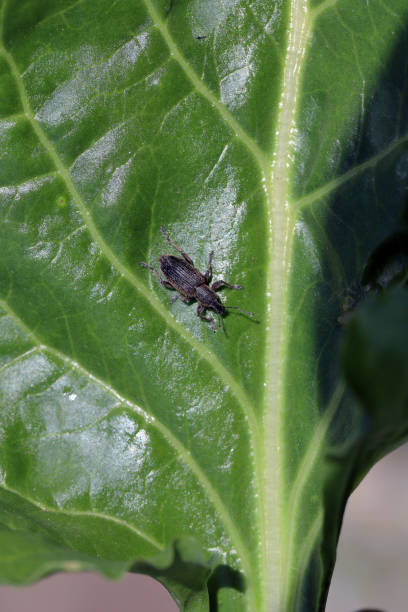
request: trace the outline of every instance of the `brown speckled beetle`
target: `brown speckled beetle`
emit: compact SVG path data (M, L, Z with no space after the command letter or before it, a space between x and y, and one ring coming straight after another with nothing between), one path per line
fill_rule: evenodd
M236 309L249 316L253 316L253 313L245 311L235 306L224 306L219 297L215 292L222 287L241 290L242 286L230 284L223 280L219 280L209 286L211 275L211 265L214 252L211 251L206 272L202 274L195 266L191 258L176 244L170 238L162 226L160 230L165 239L181 254L182 258L171 255L160 255L159 260L160 269L165 279L151 266L144 262L140 262L140 265L151 270L162 285L169 289L175 290L180 294L171 299L173 303L178 298L187 303L193 299L198 302L197 315L200 319L209 322L212 331L216 331L214 319L203 314L204 309L213 309L216 313L220 324L220 317L226 314L227 309Z

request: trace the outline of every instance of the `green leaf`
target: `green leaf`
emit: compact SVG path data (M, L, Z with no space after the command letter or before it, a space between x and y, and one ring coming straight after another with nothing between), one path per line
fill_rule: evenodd
M115 577L136 561L163 581L186 610L316 611L324 606L350 474L368 469L356 448L367 432L360 407L342 380L337 355L344 329L338 322L344 291L359 279L369 255L393 230L403 208L408 179L407 0L356 2L352 0L233 0L221 3L215 0L73 0L1 0L0 95L0 522L11 544L0 548L0 579L19 584L60 569L93 568ZM158 230L162 225L202 271L214 249L213 278L243 285L244 292L221 292L224 303L257 313L254 321L232 310L216 334L194 314L196 306L170 302L171 295L140 262L156 266L160 254L174 252ZM326 458L346 449L339 464L341 487ZM176 565L180 561L198 566L162 576L158 570ZM183 554L177 546L185 534L197 542ZM9 551L24 559L7 572ZM395 445L406 434L390 421ZM163 566L156 558L174 554Z
M374 299L367 300L357 312L349 324L343 350L343 360L346 378L360 401L365 413L369 433L364 436L364 451L367 456L364 460L368 470L373 463L408 435L408 422L407 418L408 402L408 290L399 287L385 292Z
M342 364L347 382L359 401L360 409L360 424L342 445L331 450L326 468L326 488L324 496L326 511L323 532L322 557L327 568L332 567L334 563L333 550L336 545L345 503L351 492L375 462L398 445L408 434L407 412L408 406L408 292L406 288L395 287L375 297L370 296L358 306L348 324L342 349Z
M108 578L116 579L128 570L133 572L146 574L156 578L171 590L183 610L208 610L209 600L207 583L212 571L212 566L215 560L205 559L193 540L186 538L178 539L173 546L157 554L148 561L136 561L131 564L117 561L97 559L58 544L37 533L0 527L0 540L3 552L0 561L2 583L16 585L26 584L52 573L59 571L75 572L92 570L100 572Z
M27 584L49 574L59 571L67 571L74 572L78 571L97 570L110 578L117 578L129 568L122 562L116 562L96 559L63 546L33 530L13 529L1 526L0 531L0 539L2 551L0 562L0 569L3 584L20 585ZM10 510L14 510L11 505Z

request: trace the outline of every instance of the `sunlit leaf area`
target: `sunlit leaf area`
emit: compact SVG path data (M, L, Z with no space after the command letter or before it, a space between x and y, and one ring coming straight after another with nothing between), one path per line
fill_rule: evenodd
M318 612L324 609L346 497L376 461L406 438L403 416L407 398L403 389L392 411L387 401L388 375L377 381L373 413L372 388L359 382L378 377L369 358L372 327L397 313L403 325L405 310L393 305L377 312L375 305L347 324L344 312L370 261L381 259L381 245L405 232L408 177L407 0L105 0L1 0L0 15L0 582L21 586L58 571L95 570L112 579L131 571L148 574L165 584L182 611ZM182 257L181 250L192 260L187 277L209 285L221 280L242 290L216 284L218 303L229 307L220 316L193 293L189 299L159 281L159 256ZM349 327L351 356L362 358L342 366L340 356ZM378 364L384 364L383 346L378 340ZM212 277L205 275L212 250ZM405 267L404 252L395 255Z

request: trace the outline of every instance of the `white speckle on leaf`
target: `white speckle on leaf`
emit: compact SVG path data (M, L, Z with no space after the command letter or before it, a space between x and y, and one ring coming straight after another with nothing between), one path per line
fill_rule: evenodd
M321 274L321 267L318 250L315 240L307 225L302 221L298 221L295 226L295 232L298 237L303 241L305 248L306 254L308 258L312 265L313 271L318 274Z
M27 248L26 250L29 255L32 259L39 260L46 260L50 259L53 253L54 245L50 242L40 241L32 246Z
M108 207L116 205L126 182L126 179L129 174L134 156L132 156L126 163L116 168L112 174L107 184L104 188L101 194L101 207Z
M81 184L101 179L102 170L104 163L110 160L118 147L118 144L126 130L123 125L119 125L110 130L94 143L77 158L71 168L71 174L73 179L77 182Z
M248 93L248 86L252 73L251 69L252 57L252 49L240 45L236 45L229 48L220 58L220 65L218 68L218 72L220 79L220 95L222 103L226 104L229 108L234 109L241 107L246 102Z

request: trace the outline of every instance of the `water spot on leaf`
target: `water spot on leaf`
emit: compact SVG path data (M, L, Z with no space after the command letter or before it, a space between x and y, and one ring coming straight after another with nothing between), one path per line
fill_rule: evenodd
M66 206L67 202L67 200L65 196L63 195L61 195L56 198L56 203L58 207L62 208Z

